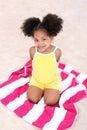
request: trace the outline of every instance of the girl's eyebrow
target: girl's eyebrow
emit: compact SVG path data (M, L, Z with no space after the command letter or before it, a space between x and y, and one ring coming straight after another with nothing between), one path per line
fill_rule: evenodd
M34 37L35 40L37 40L39 39Z

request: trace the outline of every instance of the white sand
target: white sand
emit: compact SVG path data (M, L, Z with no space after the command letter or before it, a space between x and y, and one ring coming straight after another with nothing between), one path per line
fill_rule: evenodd
M64 19L64 25L63 32L62 32L55 38L54 42L57 46L61 48L63 53L61 60L61 62L68 64L80 72L87 74L87 22L87 0L36 0L38 1L32 0L13 0L15 1L9 0L0 0L0 83L4 82L8 77L11 73L11 72L16 70L23 66L29 58L29 56L28 52L29 48L33 43L32 39L30 39L24 36L20 29L20 27L24 19L33 16L39 17L41 18L48 13L55 13ZM0 105L0 130L39 130L39 129L32 126L24 121L18 117L16 115L1 104ZM79 111L79 115L76 122L75 123L69 130L86 130L87 128L87 99L84 99L84 100L78 103L77 106Z

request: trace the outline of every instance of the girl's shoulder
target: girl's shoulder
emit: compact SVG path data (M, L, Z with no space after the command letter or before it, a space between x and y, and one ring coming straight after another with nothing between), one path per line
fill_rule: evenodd
M31 60L32 59L33 59L35 52L36 51L34 46L32 46L31 48L30 46L29 52Z
M55 53L56 59L58 62L62 54L62 52L60 48L56 47L55 49Z
M62 52L60 48L56 46L52 45L52 48L55 53L61 53Z
M55 53L62 53L62 50L61 49L57 47L55 50Z
M35 51L35 46L33 46L28 49L31 51Z

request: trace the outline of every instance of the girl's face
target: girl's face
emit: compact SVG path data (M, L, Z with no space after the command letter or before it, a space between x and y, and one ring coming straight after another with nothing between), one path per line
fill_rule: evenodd
M44 31L46 30L38 30L34 32L34 38L35 46L39 52L46 52L46 51L50 46L53 39L53 36L48 36L46 32Z

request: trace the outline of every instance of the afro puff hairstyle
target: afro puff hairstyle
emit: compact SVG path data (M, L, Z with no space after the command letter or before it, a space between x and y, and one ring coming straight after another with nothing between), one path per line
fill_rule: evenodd
M33 38L34 34L34 33L36 30L43 29L46 31L49 36L55 36L61 31L63 27L62 28L63 20L61 18L54 14L48 14L44 17L43 18L41 22L39 18L36 18L34 17L26 19L23 24L21 28L25 36L32 36Z
M25 20L21 28L25 36L33 36L33 32L36 27L37 27L40 22L40 19L39 18L31 17L33 18L29 18Z

